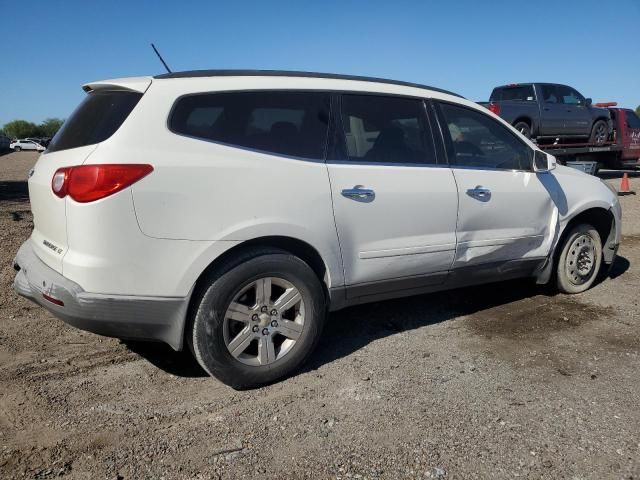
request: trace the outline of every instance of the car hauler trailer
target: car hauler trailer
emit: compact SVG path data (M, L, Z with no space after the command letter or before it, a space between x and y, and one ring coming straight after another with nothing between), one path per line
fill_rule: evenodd
M588 143L568 143L560 137L553 140L546 139L538 143L539 147L555 156L560 163L579 168L589 173L595 174L601 168L617 169L634 168L640 166L640 119L632 109L617 108L616 102L594 104L600 107L607 107L610 112L614 127L612 139L601 145L596 145Z

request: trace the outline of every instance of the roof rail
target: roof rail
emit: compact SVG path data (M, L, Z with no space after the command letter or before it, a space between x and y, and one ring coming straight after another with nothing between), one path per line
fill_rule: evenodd
M431 90L463 98L462 96L453 92L430 86L408 82L372 77L347 75L323 73L298 71L272 70L192 70L162 74L154 76L155 79L169 79L182 78L205 77L234 76L273 76L296 77L318 78L370 82L397 85Z

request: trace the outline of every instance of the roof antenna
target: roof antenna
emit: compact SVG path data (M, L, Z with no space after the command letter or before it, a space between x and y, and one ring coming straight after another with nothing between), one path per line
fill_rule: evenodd
M151 46L158 57L164 66L168 73L172 73L172 72L168 66L153 43L151 43Z

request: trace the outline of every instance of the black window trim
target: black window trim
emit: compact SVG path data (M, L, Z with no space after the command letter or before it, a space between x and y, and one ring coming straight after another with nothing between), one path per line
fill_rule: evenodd
M273 156L294 160L316 163L325 163L327 158L329 143L331 126L332 110L333 105L331 99L332 92L324 89L268 89L263 88L253 89L241 89L221 90L192 92L178 96L173 103L166 118L165 127L171 134L207 143ZM329 95L329 120L326 131L324 142L323 153L321 158L314 158L295 156L271 151L252 148L236 144L228 143L191 135L175 131L171 127L171 120L179 102L185 98L195 96L235 93L259 93L262 92L295 93L324 93Z
M511 130L480 110L459 103L442 100L438 100L434 99L432 103L437 122L438 122L444 154L446 155L448 166L453 169L474 170L502 172L522 172L535 173L533 166L533 155L536 151L519 137ZM529 169L506 169L491 167L482 167L462 165L458 165L451 162L451 156L453 155L451 142L442 126L446 124L443 112L438 105L442 103L447 104L475 112L498 124L514 138L528 149L532 151L532 160Z
M434 153L435 162L404 162L400 163L392 162L376 162L360 160L359 161L340 159L336 159L327 157L327 164L362 166L381 166L406 167L447 168L446 163L441 163L438 158L433 130L434 127L428 115L425 104L430 98L413 95L353 90L333 90L331 91L336 97L335 103L336 107L334 117L334 142L341 142L346 147L345 131L342 118L342 99L343 95L363 95L388 98L390 97L416 100L422 103L421 115L423 124L429 127L431 131L429 136L424 136L425 141L431 140L431 142ZM337 147L333 144L333 154Z
M433 98L418 95L391 93L363 90L307 89L283 88L245 88L243 89L230 89L192 92L180 95L173 102L165 121L165 127L171 134L208 143L291 159L316 163L347 164L351 165L408 166L418 166L428 168L439 168L448 167L446 159L438 156L436 136L434 129L437 125L428 113L426 105ZM293 156L241 146L190 135L174 131L170 126L171 120L178 103L184 98L194 96L229 93L244 93L246 92L325 93L330 96L329 109L329 123L325 140L324 154L322 159ZM435 153L436 163L419 162L415 163L392 163L370 162L359 162L347 160L339 160L330 158L336 147L337 136L341 135L344 142L344 130L341 117L341 98L342 94L366 95L414 99L423 102L424 120L429 126L431 130L431 138Z

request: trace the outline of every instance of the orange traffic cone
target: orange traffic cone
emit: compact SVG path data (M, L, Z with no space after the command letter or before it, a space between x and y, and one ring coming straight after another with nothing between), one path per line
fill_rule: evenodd
M631 193L630 188L628 174L625 172L622 177L621 182L620 188L618 193L623 195Z

